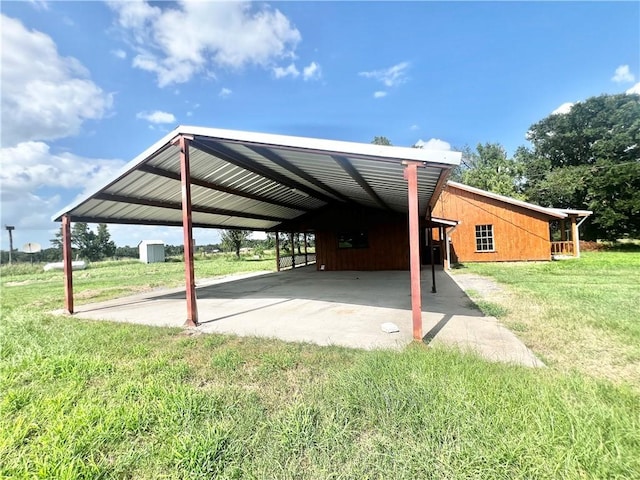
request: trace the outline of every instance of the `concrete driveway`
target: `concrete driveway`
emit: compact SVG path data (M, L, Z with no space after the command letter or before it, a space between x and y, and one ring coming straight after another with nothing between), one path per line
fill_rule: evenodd
M207 333L220 333L277 338L287 341L298 341L369 349L378 348L401 348L412 341L409 271L383 271L373 272L347 271L337 272L317 271L314 266L276 273L251 274L198 282L197 291L200 331ZM431 271L424 269L422 277L422 293L424 342L431 344L444 344L472 350L491 360L534 366L542 365L517 337L492 317L484 317L447 273L440 269L436 273L437 294L431 293ZM150 292L104 302L78 306L74 316L81 318L127 322L159 326L182 327L186 314L185 292L182 288ZM390 334L381 331L381 323L394 322L399 328L399 332Z

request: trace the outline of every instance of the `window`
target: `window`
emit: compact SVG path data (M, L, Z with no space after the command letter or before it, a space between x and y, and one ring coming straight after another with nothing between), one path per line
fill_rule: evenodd
M344 249L368 248L368 236L367 232L361 231L351 231L347 232L338 232L338 249Z
M476 247L476 251L483 252L494 251L493 225L475 225Z

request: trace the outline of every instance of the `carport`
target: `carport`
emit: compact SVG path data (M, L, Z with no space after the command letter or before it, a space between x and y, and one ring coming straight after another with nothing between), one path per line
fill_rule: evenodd
M410 285L413 337L420 340L423 336L420 273L420 228L437 199L451 169L460 162L460 152L427 150L197 127L179 126L126 165L124 169L102 187L65 208L54 216L53 221L62 221L65 288L65 310L74 313L70 226L72 221L93 223L182 226L184 243L187 326L199 326L193 258L193 227L281 232L291 232L291 225L322 210L356 207L387 214L405 214L408 218Z

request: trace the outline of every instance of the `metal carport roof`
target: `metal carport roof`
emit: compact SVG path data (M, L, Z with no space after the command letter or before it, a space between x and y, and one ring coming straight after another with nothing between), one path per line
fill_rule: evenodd
M181 149L172 141L179 137L189 138L192 217L193 227L232 228L255 230L276 230L279 225L330 204L352 204L404 213L408 211L407 184L403 177L404 162L418 162L418 203L420 216L425 216L433 194L443 185L449 170L458 164L461 156L460 152L428 150L259 133L188 126L179 126L130 162L108 183L58 212L52 219L59 222L65 214L76 222L182 226L181 181Z

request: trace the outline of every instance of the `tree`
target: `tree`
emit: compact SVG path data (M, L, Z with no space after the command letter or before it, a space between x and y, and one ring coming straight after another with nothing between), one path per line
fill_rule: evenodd
M388 138L384 136L375 136L371 143L373 144L380 145L391 146L392 144Z
M246 241L250 235L249 231L234 229L227 230L223 230L221 234L221 239L222 245L224 250L230 250L235 252L237 258L240 258L240 250L242 246Z
M474 152L468 145L463 149L461 165L452 174L452 180L461 182L467 185L507 196L518 197L517 186L520 173L519 164L508 158L504 147L498 143L478 144Z
M110 234L106 224L98 224L97 233L93 232L85 222L77 222L72 225L71 232L71 246L76 248L77 257L92 261L96 261L108 257L113 257L116 250L116 246L114 242L110 240ZM53 247L57 249L61 255L62 249L62 226L60 230L55 234L55 238L50 240Z
M573 105L568 113L551 115L531 126L527 138L532 142L532 150L521 147L515 155L523 168L523 179L521 189L527 199L540 205L593 210L594 214L584 231L585 238L615 239L625 235L640 236L640 94L620 94L593 97Z

